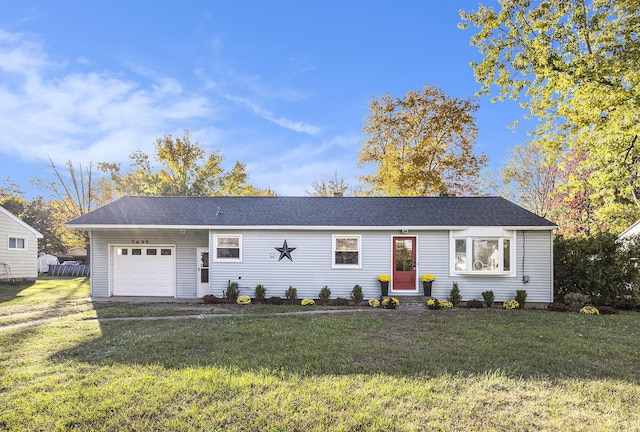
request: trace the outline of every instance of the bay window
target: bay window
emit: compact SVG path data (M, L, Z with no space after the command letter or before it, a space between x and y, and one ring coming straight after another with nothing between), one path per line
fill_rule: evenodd
M513 255L515 251L513 247L514 237L510 232L505 232L499 236L463 235L465 234L474 234L469 232L462 232L452 233L451 250L452 248L451 267L451 274L475 274L479 275L486 274L515 275L512 266L512 262L515 258ZM480 232L475 234L483 234Z

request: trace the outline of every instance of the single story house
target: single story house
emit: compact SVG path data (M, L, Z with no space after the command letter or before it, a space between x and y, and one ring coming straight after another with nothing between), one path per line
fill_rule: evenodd
M0 207L0 281L36 280L38 272L38 239L43 238L43 235L1 206Z
M96 297L125 296L151 296L185 298L200 298L207 294L221 296L230 282L237 282L242 295L252 295L257 284L265 285L268 296L283 296L289 285L297 288L298 298L317 298L322 287L329 286L334 297L347 297L356 284L361 286L366 298L378 298L382 294L377 275L388 274L391 278L389 296L422 296L420 281L421 274L435 274L432 296L446 298L454 282L458 283L464 300L482 299L482 291L492 290L498 302L513 298L517 289L527 290L528 302L551 302L553 298L553 223L499 197L128 197L117 200L67 223L68 227L90 231L91 267L91 296Z

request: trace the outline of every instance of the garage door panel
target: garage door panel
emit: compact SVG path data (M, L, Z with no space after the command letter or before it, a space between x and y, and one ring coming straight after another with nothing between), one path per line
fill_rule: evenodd
M175 263L174 258L175 248L166 246L146 246L144 247L118 247L113 249L113 294L125 296L174 296L175 276Z

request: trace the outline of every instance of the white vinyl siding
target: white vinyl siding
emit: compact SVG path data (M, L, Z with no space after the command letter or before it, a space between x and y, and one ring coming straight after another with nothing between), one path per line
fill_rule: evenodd
M380 232L351 232L345 233L321 231L278 231L257 230L243 232L243 263L212 262L211 279L212 294L220 296L227 286L228 282L237 282L241 290L241 294L252 296L256 285L263 284L267 289L266 297L277 296L284 297L284 293L289 286L296 287L299 298L317 298L322 287L326 285L332 290L332 299L339 296L349 298L349 293L357 283L362 286L365 298L379 298L380 290L377 274L391 272L390 251L390 233ZM343 269L333 267L333 235L348 237L358 236L362 239L360 247L362 258L359 268ZM289 248L296 248L291 253L292 261L286 259L278 260L280 253L274 248L281 247L286 239ZM224 235L218 229L217 234Z
M38 273L37 250L38 243L35 233L23 225L15 219L0 211L0 262L8 265L12 277L17 280L26 279L36 279ZM5 267L3 264L0 275L0 281L9 275L4 275Z
M552 231L517 231L510 244L510 248L515 249L510 255L511 259L510 266L513 276L507 277L500 274L478 276L470 273L450 273L452 256L455 256L456 243L451 241L449 232L445 231L420 234L418 270L419 274L431 273L437 277L432 286L432 296L439 298L447 298L454 282L458 283L464 301L475 299L482 300L482 291L493 290L497 302L514 298L516 290L527 290L527 302L545 303L553 301L553 282ZM524 275L529 276L529 282L525 284L522 279ZM445 253L451 249L452 253Z
M112 296L110 283L112 264L109 254L110 245L128 245L130 249L137 247L132 241L147 241L151 244L175 246L175 298L197 298L197 247L208 247L208 230L188 230L183 234L177 229L169 229L165 230L157 229L115 229L113 230L93 230L91 234L91 296L106 297ZM148 244L140 244L138 248L143 249ZM157 252L161 254L160 246Z

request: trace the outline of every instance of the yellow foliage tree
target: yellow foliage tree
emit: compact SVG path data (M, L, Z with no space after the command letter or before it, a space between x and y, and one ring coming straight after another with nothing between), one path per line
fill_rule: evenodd
M361 176L361 180L372 188L374 194L394 196L437 195L466 195L478 193L476 180L481 168L487 163L485 154L475 155L473 146L477 135L477 129L473 113L478 109L471 99L450 98L442 90L427 84L421 92L409 91L404 98L396 98L389 94L371 101L363 132L363 143L359 153L359 168L373 162L375 168L373 173Z

